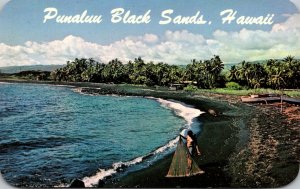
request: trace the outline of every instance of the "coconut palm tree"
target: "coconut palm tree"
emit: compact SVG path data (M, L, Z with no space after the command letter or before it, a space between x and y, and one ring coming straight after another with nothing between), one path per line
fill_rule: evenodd
M284 72L286 78L285 78L287 86L291 88L298 88L299 86L299 75L300 77L299 70L299 62L292 56L290 55L288 56L282 60L283 64Z
M139 57L134 59L133 68L133 72L129 75L131 76L129 76L132 82L136 84L145 84L145 83L147 80L146 73L146 69L145 65L146 65L144 61L141 57Z
M219 56L218 55L214 55L214 56L210 61L211 63L210 64L211 66L209 71L210 75L210 87L214 87L213 88L217 86L217 82L216 82L220 77L220 75L223 69L224 69L224 65Z
M239 71L236 65L232 65L234 66L231 66L231 68L229 72L230 72L228 78L229 76L229 80L234 82L238 82L238 76L239 78L238 74L238 70Z
M124 73L123 72L124 68L122 62L116 58L116 59L111 60L107 65L106 64L103 70L102 69L101 75L104 81L107 82L111 82L118 83L122 82L121 79L122 78Z

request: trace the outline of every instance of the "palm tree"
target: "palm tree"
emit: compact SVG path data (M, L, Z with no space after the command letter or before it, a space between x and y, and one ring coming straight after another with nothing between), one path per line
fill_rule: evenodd
M287 57L283 59L283 62L288 63L286 64L291 65L295 60L296 59L292 56L291 55L287 56Z
M181 80L182 76L182 73L179 67L174 65L172 65L171 67L170 65L169 79L170 83L177 83Z
M116 58L116 59L111 60L107 65L105 65L104 69L103 69L101 74L105 82L111 82L118 83L122 82L122 78L124 73L124 67L121 61Z
M104 81L102 77L102 72L105 66L105 64L103 63L96 62L94 66L94 72L92 76L91 77L90 81L95 82L102 82Z
M296 88L300 86L298 85L294 85L299 83L299 66L296 64L298 63L293 56L290 55L288 56L282 60L284 65L283 64L284 71L283 69L286 79L287 86L294 88Z
M213 70L212 64L212 60L206 60L202 63L204 64L200 67L202 67L202 72L204 73L206 80L205 78L205 83L206 87L204 88L210 88L214 87L212 85L213 75L212 68Z
M210 86L211 87L216 87L217 82L216 82L220 77L221 72L224 68L224 64L223 63L218 55L214 55L214 58L211 59L211 64L210 62L211 66L209 72L211 77Z
M238 82L238 71L239 71L237 67L235 66L237 65L235 65L231 66L231 67L229 75L229 80L231 81Z
M278 73L271 75L270 82L273 87L274 85L275 90L276 89L284 88L285 83L283 74L282 73L284 72L280 71Z
M257 63L253 64L251 64L249 69L250 74L248 76L249 82L249 86L252 88L258 88L262 86L264 86L266 78L265 80L266 73L265 70L263 66Z
M160 86L162 85L162 80L164 76L166 69L167 71L165 64L161 62L159 63L155 66L155 74L157 78L157 85L161 85Z

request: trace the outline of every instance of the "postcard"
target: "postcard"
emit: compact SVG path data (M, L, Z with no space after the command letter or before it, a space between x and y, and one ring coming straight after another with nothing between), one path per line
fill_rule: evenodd
M294 183L299 183L300 129L300 0L294 0L153 0L144 1L139 0L0 0L0 164L1 188L34 188L77 187L120 188L264 188L295 187Z

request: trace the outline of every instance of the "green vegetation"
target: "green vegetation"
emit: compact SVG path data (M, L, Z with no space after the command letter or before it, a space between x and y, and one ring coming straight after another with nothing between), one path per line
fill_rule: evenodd
M60 68L66 65L25 65L23 66L14 66L0 67L0 72L10 74L19 73L19 72L32 70L33 71L46 71L50 72Z
M230 89L239 89L243 88L247 89L266 88L278 89L289 88L299 88L300 84L300 61L291 56L286 57L282 60L269 60L263 63L252 63L244 61L236 65L233 65L227 74L223 74L224 65L219 56L215 56L209 60L197 60L193 59L186 67L171 65L164 63L160 63L154 64L152 61L147 63L139 57L125 64L117 59L111 60L108 64L100 63L92 59L76 59L71 62L67 62L67 65L52 72L51 76L53 80L58 81L86 82L123 83L153 86L168 86L173 83L194 83L198 88L203 89L223 88L227 82L226 87Z
M227 80L229 81L233 81L247 88L253 89L258 88L267 88L278 89L289 88L296 89L300 87L300 61L295 59L291 55L281 60L275 60L271 59L264 63L250 63L244 61L236 66L232 66L229 73Z
M29 80L46 81L50 80L50 71L40 71L33 70L29 71L23 71L16 73L1 73L0 71L0 78L6 80Z
M225 88L217 88L213 89L199 89L194 93L212 93L227 94L232 95L245 96L253 94L276 94L280 95L282 94L287 95L291 97L300 97L300 90L282 90L266 89L262 88L256 89L245 89L237 90Z
M173 84L180 84L185 86L184 90L190 92L195 92L199 88L201 92L208 88L212 92L229 94L246 95L256 93L280 93L284 89L300 89L300 61L291 56L288 56L281 60L273 60L273 59L255 62L248 62L244 61L238 64L232 65L230 70L225 71L223 61L216 55L208 60L199 60L193 59L190 64L183 66L170 65L166 63L162 63L146 62L140 57L126 63L124 63L117 59L112 60L107 64L98 62L93 59L77 58L72 61L68 61L66 65L51 72L32 71L22 72L9 76L23 79L38 80L47 80L69 82L85 82L106 83L138 85L159 87L167 87ZM284 91L285 94L290 94L290 96L300 96L298 91ZM280 89L280 92L269 89ZM9 77L2 74L2 78Z
M192 63L188 65L184 68L179 66L171 65L164 63L159 63L155 64L152 62L147 63L142 59L140 57L128 62L127 64L123 64L120 60L116 59L112 60L107 64L97 62L92 59L76 59L71 62L67 62L67 66L56 70L51 73L52 79L56 81L86 82L123 83L152 86L156 85L161 86L167 86L173 83L184 83L184 81L195 81L197 88L212 88L225 86L224 85L225 78L221 75L224 65L219 56L215 56L209 60L202 61L192 60Z
M239 83L234 82L229 82L225 84L226 88L234 90L239 90L243 88L238 84Z
M194 92L198 90L199 89L195 86L190 84L188 86L184 88L184 91L190 92Z

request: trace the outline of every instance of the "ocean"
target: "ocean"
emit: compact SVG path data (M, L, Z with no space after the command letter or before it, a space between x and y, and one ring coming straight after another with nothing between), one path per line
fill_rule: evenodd
M104 179L110 176L115 177L126 174L132 171L147 167L159 159L174 151L180 131L185 128L191 128L195 133L200 133L200 123L195 119L203 112L180 102L149 97L133 97L105 95L89 95L81 93L74 87L48 85L0 83L0 168L2 176L11 185L19 187L44 187L67 186L75 178L83 179L86 186L97 186L99 179Z

